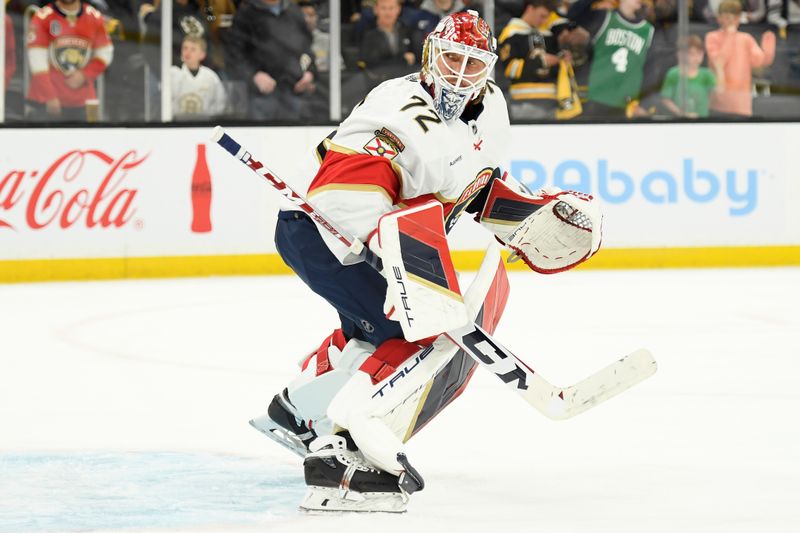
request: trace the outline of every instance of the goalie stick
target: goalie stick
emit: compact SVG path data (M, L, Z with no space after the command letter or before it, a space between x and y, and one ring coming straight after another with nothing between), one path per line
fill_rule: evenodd
M565 387L554 386L497 341L477 324L471 323L444 333L457 346L513 389L531 405L549 418L556 420L571 418L624 391L654 374L658 365L650 352L643 349L637 350L573 385ZM213 130L212 140L267 181L285 197L298 206L323 228L328 231L379 272L383 270L380 258L359 240L338 226L255 158L252 154L226 133L220 125Z

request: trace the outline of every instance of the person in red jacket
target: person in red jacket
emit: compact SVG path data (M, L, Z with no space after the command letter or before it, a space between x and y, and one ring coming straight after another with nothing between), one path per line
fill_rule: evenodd
M11 79L16 69L15 56L16 50L12 24L10 18L7 14L5 17L5 57L4 88L7 89Z
M94 80L103 73L113 59L113 46L105 29L102 15L95 8L78 0L57 0L39 9L31 21L27 44L29 62L32 76L27 98L33 117L49 120L86 120L85 101L96 99Z

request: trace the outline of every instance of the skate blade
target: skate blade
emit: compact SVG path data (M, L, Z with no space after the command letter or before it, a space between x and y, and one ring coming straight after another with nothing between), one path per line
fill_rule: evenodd
M303 459L308 452L304 443L297 436L278 425L266 414L249 421L250 425L274 441Z
M337 488L331 488L310 486L299 509L305 513L314 515L344 513L405 513L408 503L408 498L398 493L359 493L350 491L343 493Z

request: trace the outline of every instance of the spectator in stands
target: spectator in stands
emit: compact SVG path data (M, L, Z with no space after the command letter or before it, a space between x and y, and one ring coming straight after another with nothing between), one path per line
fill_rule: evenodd
M789 66L791 71L794 71L795 75L800 74L800 0L767 0L768 12L767 19L770 24L776 26L779 38L783 41L788 41L787 46L793 51L795 55L789 58Z
M598 20L602 20L606 13L617 8L619 3L614 0L600 0L587 2L583 2L576 0L572 2L569 2L566 16L569 20L574 22L588 30L591 29L598 24Z
M230 75L248 84L250 94L250 118L266 120L319 120L326 117L314 116L319 110L313 107L315 88L315 66L311 50L312 36L302 12L298 6L281 2L281 0L245 0L238 8L229 33L228 57L226 61Z
M360 4L360 9L358 13L354 14L352 22L354 23L352 30L352 43L359 44L361 41L366 30L375 27L375 13L374 15L375 0L362 0Z
M777 27L779 36L785 40L787 37L787 29L789 25L795 25L800 24L800 0L767 0L767 21L771 24Z
M418 34L419 49L414 51L418 58L421 54L423 40L436 26L441 18L448 14L464 10L468 8L481 12L481 5L467 5L470 0L425 0L421 2L417 0L401 0L402 8L400 18L403 24L412 29ZM368 27L374 16L370 12L368 16L362 15L361 26ZM371 2L374 6L374 0L367 0Z
M439 21L442 17L438 14L416 6L416 4L410 1L406 1L401 12L400 19L409 27L419 34L420 40L420 46L429 33L434 30ZM421 48L414 52L421 56Z
M181 64L182 45L185 35L191 35L207 39L209 32L208 17L197 0L173 0L172 27L172 65ZM156 72L160 72L160 43L162 14L159 4L159 0L147 0L139 7L139 14L144 27L143 31L145 42L149 44L147 56L152 69Z
M316 70L315 77L315 88L314 93L308 96L309 102L316 110L309 114L323 119L329 115L330 89L330 77L329 73L331 68L330 49L330 34L319 27L319 15L317 0L300 0L298 4L304 14L307 26L312 35L311 51L313 56ZM346 65L342 56L340 54L340 70L344 70ZM357 99L364 98L361 93Z
M376 27L365 32L360 47L358 64L360 68L365 69L374 86L385 80L415 71L418 67L413 66L419 61L414 51L417 48L413 31L398 20L401 10L400 0L377 0L374 9L376 20Z
M591 10L592 0L578 0L569 8L569 17L582 20L585 28L592 36L592 58L589 75L587 101L584 111L585 116L604 118L620 118L647 115L638 105L654 29L652 25L641 17L642 0L620 0L618 10Z
M139 9L139 17L141 21L142 35L141 49L149 72L149 83L145 90L149 93L150 108L148 120L159 120L161 99L160 82L162 73L161 62L161 31L162 11L159 0L144 0ZM172 19L172 54L171 65L181 65L181 50L183 39L186 35L192 35L206 39L209 33L209 27L206 13L202 10L198 0L173 0Z
M86 121L86 102L97 98L94 85L95 79L103 73L113 59L113 47L105 28L102 15L93 7L78 0L57 0L41 8L31 20L27 46L27 50L31 73L31 79L27 98L33 119L59 119Z
M224 51L227 41L227 35L230 29L236 10L239 0L197 0L200 2L201 11L205 13L209 28L209 34L207 38L207 43L209 52L206 62L210 68L219 71L225 69L225 56Z
M223 113L226 103L226 96L221 80L213 70L200 64L206 58L207 46L204 38L193 35L186 35L183 40L181 53L182 67L171 66L171 82L173 113L176 118L198 118L214 116Z
M399 20L406 26L420 35L419 50L415 50L415 55L420 56L422 47L422 39L433 30L442 16L419 7L419 3L414 0L400 0L401 9ZM376 17L375 12L376 0L364 0L361 5L361 10L356 19L352 34L353 42L358 45L362 42L365 32L376 27ZM440 0L448 3L453 0Z
M704 48L702 39L695 35L689 35L684 50L678 52L678 65L673 67L668 71L661 90L662 103L672 114L689 118L708 117L710 95L716 85L715 77L711 70L702 66L704 59ZM680 89L680 76L686 77L685 101L682 97Z
M500 34L498 40L499 56L504 74L510 83L510 114L513 119L540 119L571 118L581 113L581 107L569 51L560 49L559 41L565 41L573 30L582 32L588 41L588 33L574 25L566 24L566 20L560 19L562 23L551 29L559 30L557 36L549 29L541 30L550 24L550 16L555 8L554 0L525 0L520 17L512 18Z
M330 37L329 33L321 30L318 23L319 17L316 4L310 0L300 0L297 5L300 6L306 21L307 26L312 35L312 42L311 47L316 67L317 73L325 73L329 71L330 56Z
M717 79L718 89L711 97L711 110L718 114L748 116L752 116L752 68L770 65L774 59L776 48L775 33L768 31L763 33L760 47L753 37L746 33L738 31L741 20L742 7L739 0L723 0L720 5L718 19L720 29L707 33L705 37L705 43L710 65Z
M109 65L104 75L104 98L110 104L104 107L109 121L140 121L144 119L145 99L145 76L144 57L141 50L142 33L138 14L140 5L134 0L90 0L96 8L102 12L104 16L106 29L114 47L114 62Z
M420 5L420 9L431 13L440 19L445 16L456 12L463 11L465 7L463 0L423 0Z
M7 90L11 79L16 69L16 48L12 24L10 18L6 13L4 23L5 47L5 55L4 90Z
M743 10L740 15L740 24L756 24L764 21L767 11L767 0L739 0ZM705 20L710 23L716 22L718 12L720 5L723 0L708 0L704 10ZM779 4L781 0L777 0Z

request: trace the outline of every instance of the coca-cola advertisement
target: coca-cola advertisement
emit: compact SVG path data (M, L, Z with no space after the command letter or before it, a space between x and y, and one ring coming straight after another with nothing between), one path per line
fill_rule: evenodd
M139 192L135 172L146 160L149 155L130 150L116 154L95 150L73 149L60 155L46 167L3 169L4 176L0 180L0 228L7 228L13 231L25 229L39 230L51 226L67 230L76 225L85 227L120 228L130 223L136 211L136 198Z
M217 256L275 253L272 231L279 200L273 192L243 171L238 163L209 140L210 130L199 128L94 130L21 130L1 132L4 150L0 151L0 260L82 258L197 256ZM243 128L237 132L255 146L268 145L272 154L271 163L289 175L296 175L297 164L306 154L305 132L301 136L302 141L284 145L278 150L273 139L286 138L285 132L265 135L265 130Z

